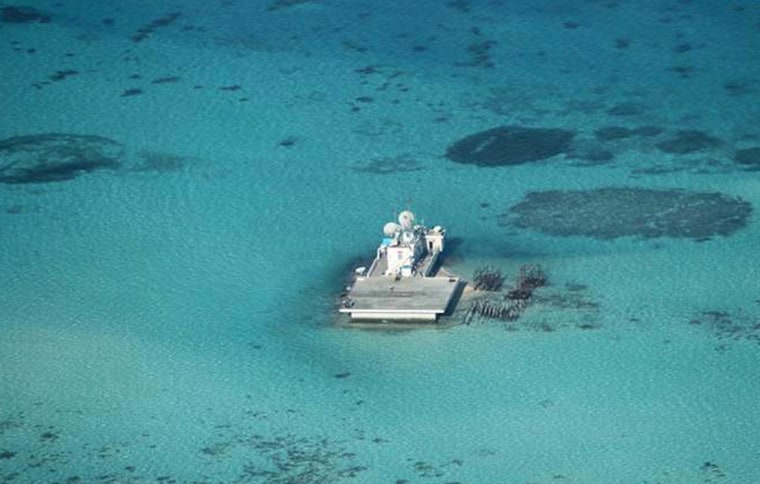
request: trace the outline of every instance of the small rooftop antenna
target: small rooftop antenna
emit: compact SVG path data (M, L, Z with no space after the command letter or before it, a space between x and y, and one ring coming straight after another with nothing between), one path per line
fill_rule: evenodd
M413 201L414 200L410 197L405 200L406 211L407 211L411 212L411 205ZM425 220L421 218L417 221L419 225L425 226L424 221Z
M403 210L411 211L410 206L413 198L405 198L402 203L392 205L392 219L395 220L398 215L402 210L398 207L400 206L404 207Z

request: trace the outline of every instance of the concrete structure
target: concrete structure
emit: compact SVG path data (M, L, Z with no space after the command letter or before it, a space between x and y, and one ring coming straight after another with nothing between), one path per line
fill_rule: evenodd
M444 247L445 231L440 225L430 229L415 223L414 214L408 210L399 214L398 223L390 222L384 226L384 235L373 262L369 269L359 268L356 272L356 277L341 305L340 312L350 314L352 320L429 321L435 321L439 315L446 313L460 287L460 278L447 275L437 275L437 270Z

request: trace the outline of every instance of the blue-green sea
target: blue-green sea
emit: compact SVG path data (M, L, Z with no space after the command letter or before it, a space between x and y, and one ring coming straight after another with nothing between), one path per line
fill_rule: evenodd
M29 0L0 7L0 482L23 483L760 483L760 4L751 1L665 0L512 1L508 0L197 0L105 2ZM384 224L409 208L427 225L447 228L445 267L467 281L483 266L501 270L508 288L525 264L540 265L547 277L517 321L463 320L470 292L443 324L407 330L347 328L336 313L351 272L374 256Z

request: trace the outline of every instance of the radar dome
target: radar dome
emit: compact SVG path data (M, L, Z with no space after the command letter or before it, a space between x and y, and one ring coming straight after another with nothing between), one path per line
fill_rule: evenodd
M383 232L386 237L392 237L400 227L397 223L393 222L389 222L385 224L383 228Z
M403 229L412 229L415 220L414 215L411 211L405 210L400 213L398 219L399 223Z

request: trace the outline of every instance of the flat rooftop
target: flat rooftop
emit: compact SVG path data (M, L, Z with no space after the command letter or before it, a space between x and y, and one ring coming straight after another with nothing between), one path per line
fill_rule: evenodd
M459 279L454 277L404 277L397 279L390 277L370 277L357 279L347 296L350 306L340 308L340 312L351 314L352 319L414 319L435 320L437 315L445 313L453 296L459 286Z

